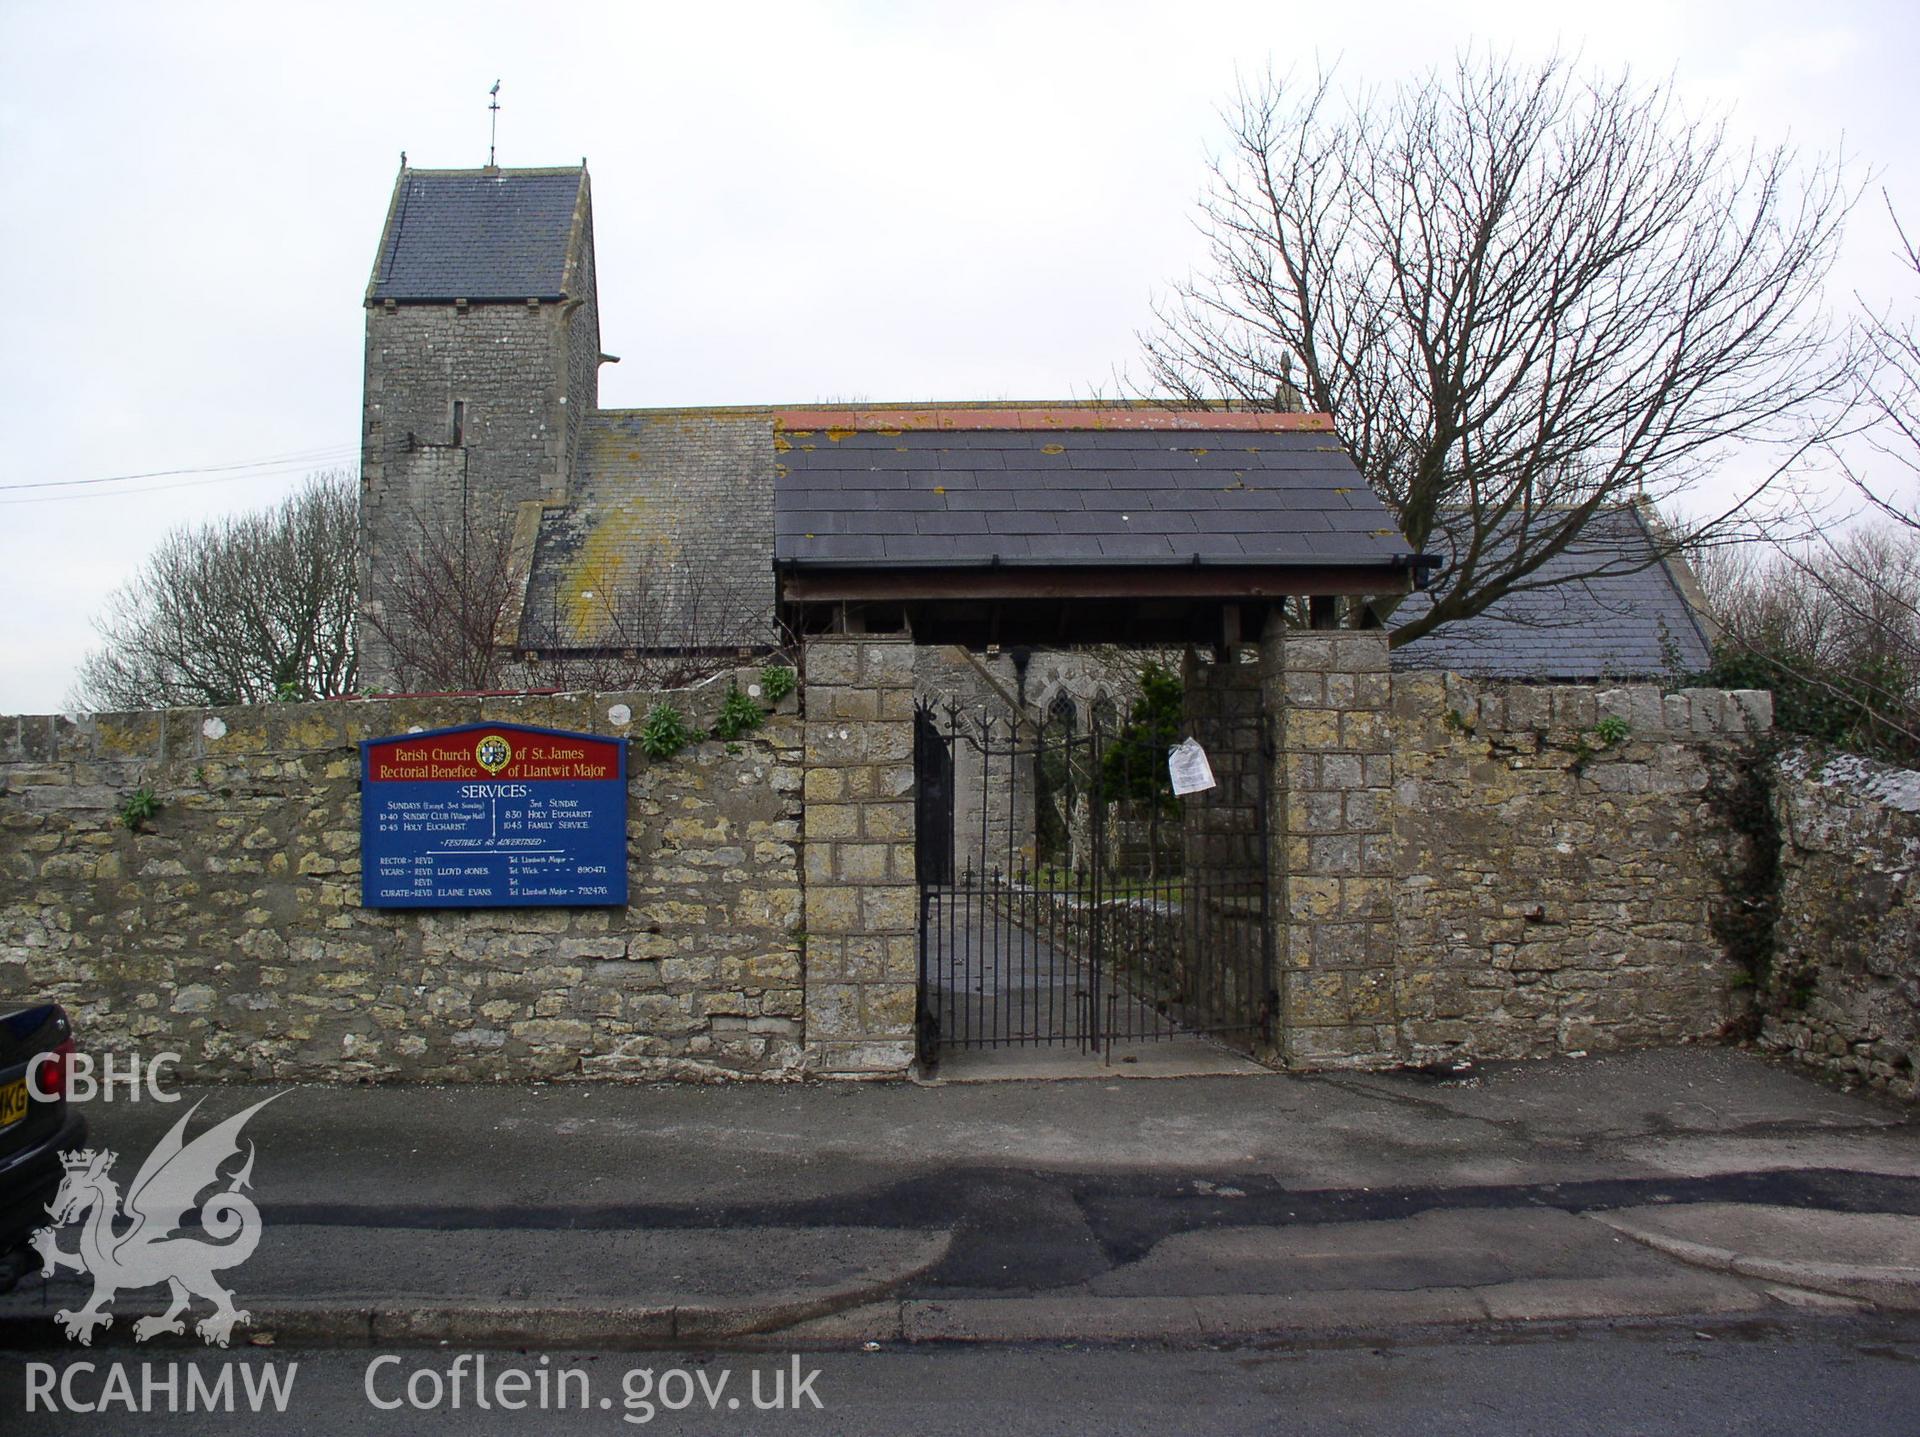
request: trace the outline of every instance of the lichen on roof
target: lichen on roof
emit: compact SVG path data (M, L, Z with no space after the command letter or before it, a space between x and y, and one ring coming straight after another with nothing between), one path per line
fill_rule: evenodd
M774 462L769 411L602 412L587 420L568 504L543 515L528 582L519 642L528 649L721 646L772 642L774 602L771 562Z

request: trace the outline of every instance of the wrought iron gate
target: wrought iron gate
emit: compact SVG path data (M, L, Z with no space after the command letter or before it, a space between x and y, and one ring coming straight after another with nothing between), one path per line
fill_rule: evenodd
M1267 760L1257 731L1249 752L1212 753L1217 787L1176 799L1168 782L1165 739L1114 724L1097 710L1084 729L1067 709L1038 724L922 705L916 719L921 1057L932 1063L942 1048L1064 1044L1095 1052L1113 1045L1204 1032L1252 1049L1269 1042L1275 1002L1268 899Z

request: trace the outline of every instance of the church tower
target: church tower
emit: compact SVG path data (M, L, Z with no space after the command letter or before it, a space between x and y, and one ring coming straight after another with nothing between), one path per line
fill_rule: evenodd
M477 565L465 546L497 543L504 533L529 549L543 510L565 505L585 424L597 407L600 347L589 178L584 164L566 168L399 171L365 301L367 313L360 514L360 672L369 687L394 685L398 658L387 636L429 610L417 593L422 549L454 550Z

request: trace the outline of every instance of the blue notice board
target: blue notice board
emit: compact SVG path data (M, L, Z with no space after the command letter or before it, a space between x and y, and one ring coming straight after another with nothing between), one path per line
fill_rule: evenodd
M598 906L626 904L628 891L626 851L627 782L625 741L511 724L478 724L362 741L362 905L368 907Z

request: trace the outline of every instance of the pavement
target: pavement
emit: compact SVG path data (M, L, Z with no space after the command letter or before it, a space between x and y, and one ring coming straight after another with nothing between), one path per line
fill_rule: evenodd
M325 1345L862 1347L871 1344L1142 1341L1177 1344L1417 1328L1920 1309L1920 1121L1873 1096L1843 1093L1742 1050L1689 1048L1487 1068L1463 1082L1394 1075L1215 1075L1126 1082L1087 1058L1081 1081L693 1086L544 1085L442 1088L294 1088L251 1120L253 1194L265 1219L258 1251L228 1275L255 1341ZM0 1301L0 1345L67 1347L53 1312L84 1303L89 1285L70 1274L28 1278ZM124 1155L114 1173L123 1181L186 1107L143 1102L90 1106L94 1142ZM132 1318L164 1306L156 1288L122 1293L98 1345L132 1344ZM222 1087L183 1093L204 1102L193 1128L239 1110L266 1090Z
M1243 1053L1205 1036L1180 1035L1163 1040L1111 1046L1104 1054L1089 1054L1070 1044L991 1049L962 1049L949 1054L925 1082L933 1086L958 1083L1003 1083L1017 1081L1081 1082L1226 1076L1262 1077L1270 1071Z

